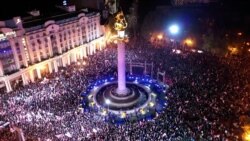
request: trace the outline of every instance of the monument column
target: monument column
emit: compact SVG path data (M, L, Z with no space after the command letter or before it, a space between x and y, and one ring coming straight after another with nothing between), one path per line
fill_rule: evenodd
M36 68L37 74L37 76L40 80L42 78L41 73L41 72L40 68Z
M23 85L27 85L28 83L26 74L25 73L21 75L23 83Z
M11 88L10 80L5 80L5 84L7 92L8 93L12 91L12 86Z
M125 30L127 26L127 23L124 16L123 12L119 12L116 16L115 19L116 21L114 25L114 28L117 32L117 37L114 39L116 40L118 44L117 43L118 53L117 57L118 65L117 63L118 75L118 88L116 89L116 93L120 95L125 95L129 93L129 89L126 88L126 73L125 68L126 70L125 61L126 63L125 54L125 43L124 43L127 39L125 35Z
M128 90L127 91L126 84L126 74L124 73L126 73L125 69L126 71L125 64L125 45L122 40L118 42L118 50L117 48L118 52L117 60L118 62L117 66L118 72L118 87L116 92L119 94L126 94Z
M54 71L57 72L58 72L58 69L57 60L54 60L53 63L54 67Z

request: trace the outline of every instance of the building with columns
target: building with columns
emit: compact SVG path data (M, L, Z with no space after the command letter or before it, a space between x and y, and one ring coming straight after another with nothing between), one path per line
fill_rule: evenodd
M13 90L13 84L20 81L24 86L34 81L43 77L42 71L46 71L50 73L58 71L58 67L65 67L73 62L88 56L103 48L105 42L104 41L102 27L100 24L100 14L97 12L85 10L77 11L71 7L66 7L65 10L60 10L57 14L45 17L38 11L33 11L30 16L22 17L15 17L11 19L3 21L0 21L0 88L5 88L8 93Z

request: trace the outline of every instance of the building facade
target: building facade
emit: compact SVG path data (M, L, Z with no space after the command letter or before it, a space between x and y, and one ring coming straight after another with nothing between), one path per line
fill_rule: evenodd
M36 17L15 17L12 19L4 21L0 21L0 89L5 87L7 92L13 91L13 84L20 81L24 86L34 81L43 77L42 71L46 70L50 73L58 71L58 67L64 67L76 61L94 53L105 46L104 41L102 28L100 24L100 15L98 12L80 11L67 12L40 19L38 14Z

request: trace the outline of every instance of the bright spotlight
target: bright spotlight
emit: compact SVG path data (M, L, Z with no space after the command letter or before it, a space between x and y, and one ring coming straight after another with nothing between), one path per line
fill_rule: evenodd
M108 106L111 102L109 99L106 99L105 102Z
M174 35L178 34L179 32L179 26L175 24L173 26L172 24L169 28L170 33Z

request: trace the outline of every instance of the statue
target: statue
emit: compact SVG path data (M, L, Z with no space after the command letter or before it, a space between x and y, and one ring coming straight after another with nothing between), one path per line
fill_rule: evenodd
M124 15L122 11L121 11L117 13L115 17L114 29L117 31L125 31L126 27L127 29L127 25L128 25Z

